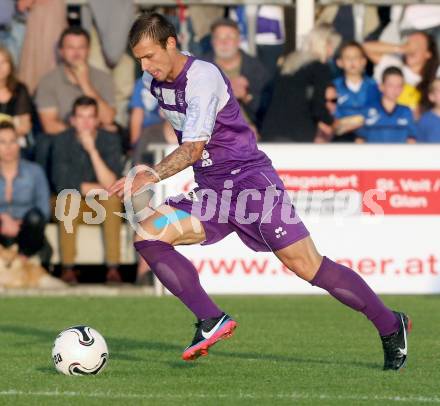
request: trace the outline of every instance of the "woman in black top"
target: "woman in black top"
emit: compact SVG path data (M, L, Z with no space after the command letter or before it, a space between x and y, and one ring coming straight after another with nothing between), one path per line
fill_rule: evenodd
M15 75L13 62L11 55L7 49L0 46L0 121L11 121L14 125L19 136L20 145L24 146L24 136L30 132L31 128L31 124L32 102L28 92L26 86L18 81Z
M314 28L305 39L301 50L288 55L281 66L281 71L276 80L271 103L264 120L261 132L263 141L270 142L314 142L318 132L318 124L321 122L331 126L333 119L325 104L325 95L327 86L331 83L331 71L327 62L332 56L340 41L340 37L330 25L323 24Z

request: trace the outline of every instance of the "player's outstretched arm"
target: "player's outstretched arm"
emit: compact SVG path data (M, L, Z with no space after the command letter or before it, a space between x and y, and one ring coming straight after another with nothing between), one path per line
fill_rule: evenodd
M154 167L160 181L166 179L194 164L194 163L201 158L206 141L194 141L192 142L184 142L175 150Z
M185 142L176 149L152 169L143 171L137 174L131 183L131 189L129 192L129 196L124 196L124 189L126 181L125 177L121 178L108 188L109 195L116 195L127 198L131 195L135 194L141 188L149 184L156 183L167 178L168 178L194 164L197 160L201 158L206 141L196 141L192 142Z

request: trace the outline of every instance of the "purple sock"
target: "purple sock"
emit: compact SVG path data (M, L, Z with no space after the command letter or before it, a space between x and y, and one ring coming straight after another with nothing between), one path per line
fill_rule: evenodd
M158 240L154 241L148 241L146 240L133 243L136 249L149 265L155 275L170 292L181 300L195 315L199 319L204 319L218 317L223 313L214 303L203 289L200 283L198 274L193 264L186 258L174 249L172 245Z
M310 283L328 291L331 295L344 304L353 309L362 312L374 325L381 336L388 335L393 333L398 330L399 326L398 320L392 311L386 307L380 299L359 275L349 268L334 262L324 256L321 265L312 281Z

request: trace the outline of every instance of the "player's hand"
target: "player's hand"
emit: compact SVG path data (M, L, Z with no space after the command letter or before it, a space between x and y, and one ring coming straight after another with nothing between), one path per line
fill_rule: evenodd
M123 177L114 183L108 190L110 196L117 195L118 197L126 199L129 198L137 192L142 188L149 185L153 184L157 182L157 179L150 171L138 173L134 178ZM127 187L126 193L125 190L127 181L131 183L131 188L129 183Z

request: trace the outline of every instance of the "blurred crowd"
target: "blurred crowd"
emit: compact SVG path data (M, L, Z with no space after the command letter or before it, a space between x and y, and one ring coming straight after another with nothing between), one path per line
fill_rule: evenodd
M80 6L66 6L62 0L0 0L0 245L18 244L20 254L27 257L38 255L45 266L49 266L52 251L45 236L45 225L55 220L55 195L64 189L77 190L79 194L70 196L67 205L78 205L80 213L87 211L84 197L92 189L106 188L134 164L142 163L153 164L154 156L148 146L155 143L177 143L173 128L163 119L155 98L143 87L140 70L127 47L127 33L138 10L131 1L91 0ZM177 26L181 49L218 65L229 79L244 116L261 142L366 143L440 143L440 81L439 77L440 5L374 6L351 5L317 7L315 27L296 45L293 8L277 6L185 6L158 8ZM119 240L122 218L109 214L103 224L107 282L121 282ZM69 233L63 226L59 226L61 277L66 282L77 283L75 266L77 229L81 221L79 215ZM121 204L115 197L107 200L96 197L109 213L121 211ZM147 266L139 264L137 283L150 283Z

